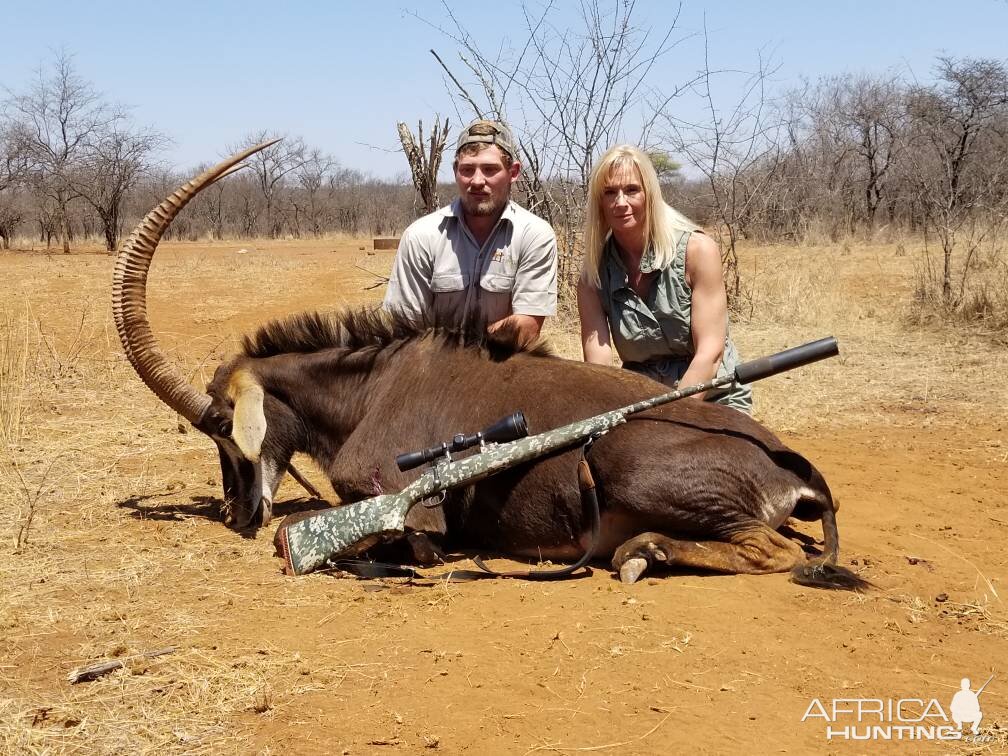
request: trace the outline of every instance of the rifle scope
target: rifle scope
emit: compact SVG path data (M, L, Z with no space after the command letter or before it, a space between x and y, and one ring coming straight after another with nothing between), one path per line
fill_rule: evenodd
M449 453L462 451L481 443L504 443L528 436L528 429L525 417L520 410L495 422L483 430L470 435L460 434L455 435L451 442L443 442L439 445L418 451L400 454L394 459L400 471L406 471L425 463L429 463Z

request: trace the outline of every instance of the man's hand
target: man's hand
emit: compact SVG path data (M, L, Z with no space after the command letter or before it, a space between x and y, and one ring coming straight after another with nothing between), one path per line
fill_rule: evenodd
M546 316L536 316L520 314L514 314L488 325L488 333L506 337L510 336L517 348L525 348L539 337L541 328Z

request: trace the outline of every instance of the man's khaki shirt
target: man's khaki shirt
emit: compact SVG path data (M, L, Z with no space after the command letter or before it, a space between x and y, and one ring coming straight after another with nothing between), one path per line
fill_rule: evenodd
M477 314L487 325L513 314L544 316L555 315L557 298L557 251L555 234L547 222L510 201L486 242L480 247L464 222L460 200L456 199L452 204L417 220L406 229L401 238L383 306L429 322L470 318Z

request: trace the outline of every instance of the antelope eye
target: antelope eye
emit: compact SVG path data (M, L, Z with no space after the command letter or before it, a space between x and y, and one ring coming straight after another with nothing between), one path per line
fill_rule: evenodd
M218 428L218 434L223 437L228 438L232 435L233 426L231 420L225 419L219 423Z

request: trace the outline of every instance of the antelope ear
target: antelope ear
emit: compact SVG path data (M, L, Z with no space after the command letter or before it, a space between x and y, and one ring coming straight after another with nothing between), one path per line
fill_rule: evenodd
M251 462L258 462L267 427L264 411L264 391L249 370L238 370L232 377L228 384L227 393L234 406L232 438L244 456Z

